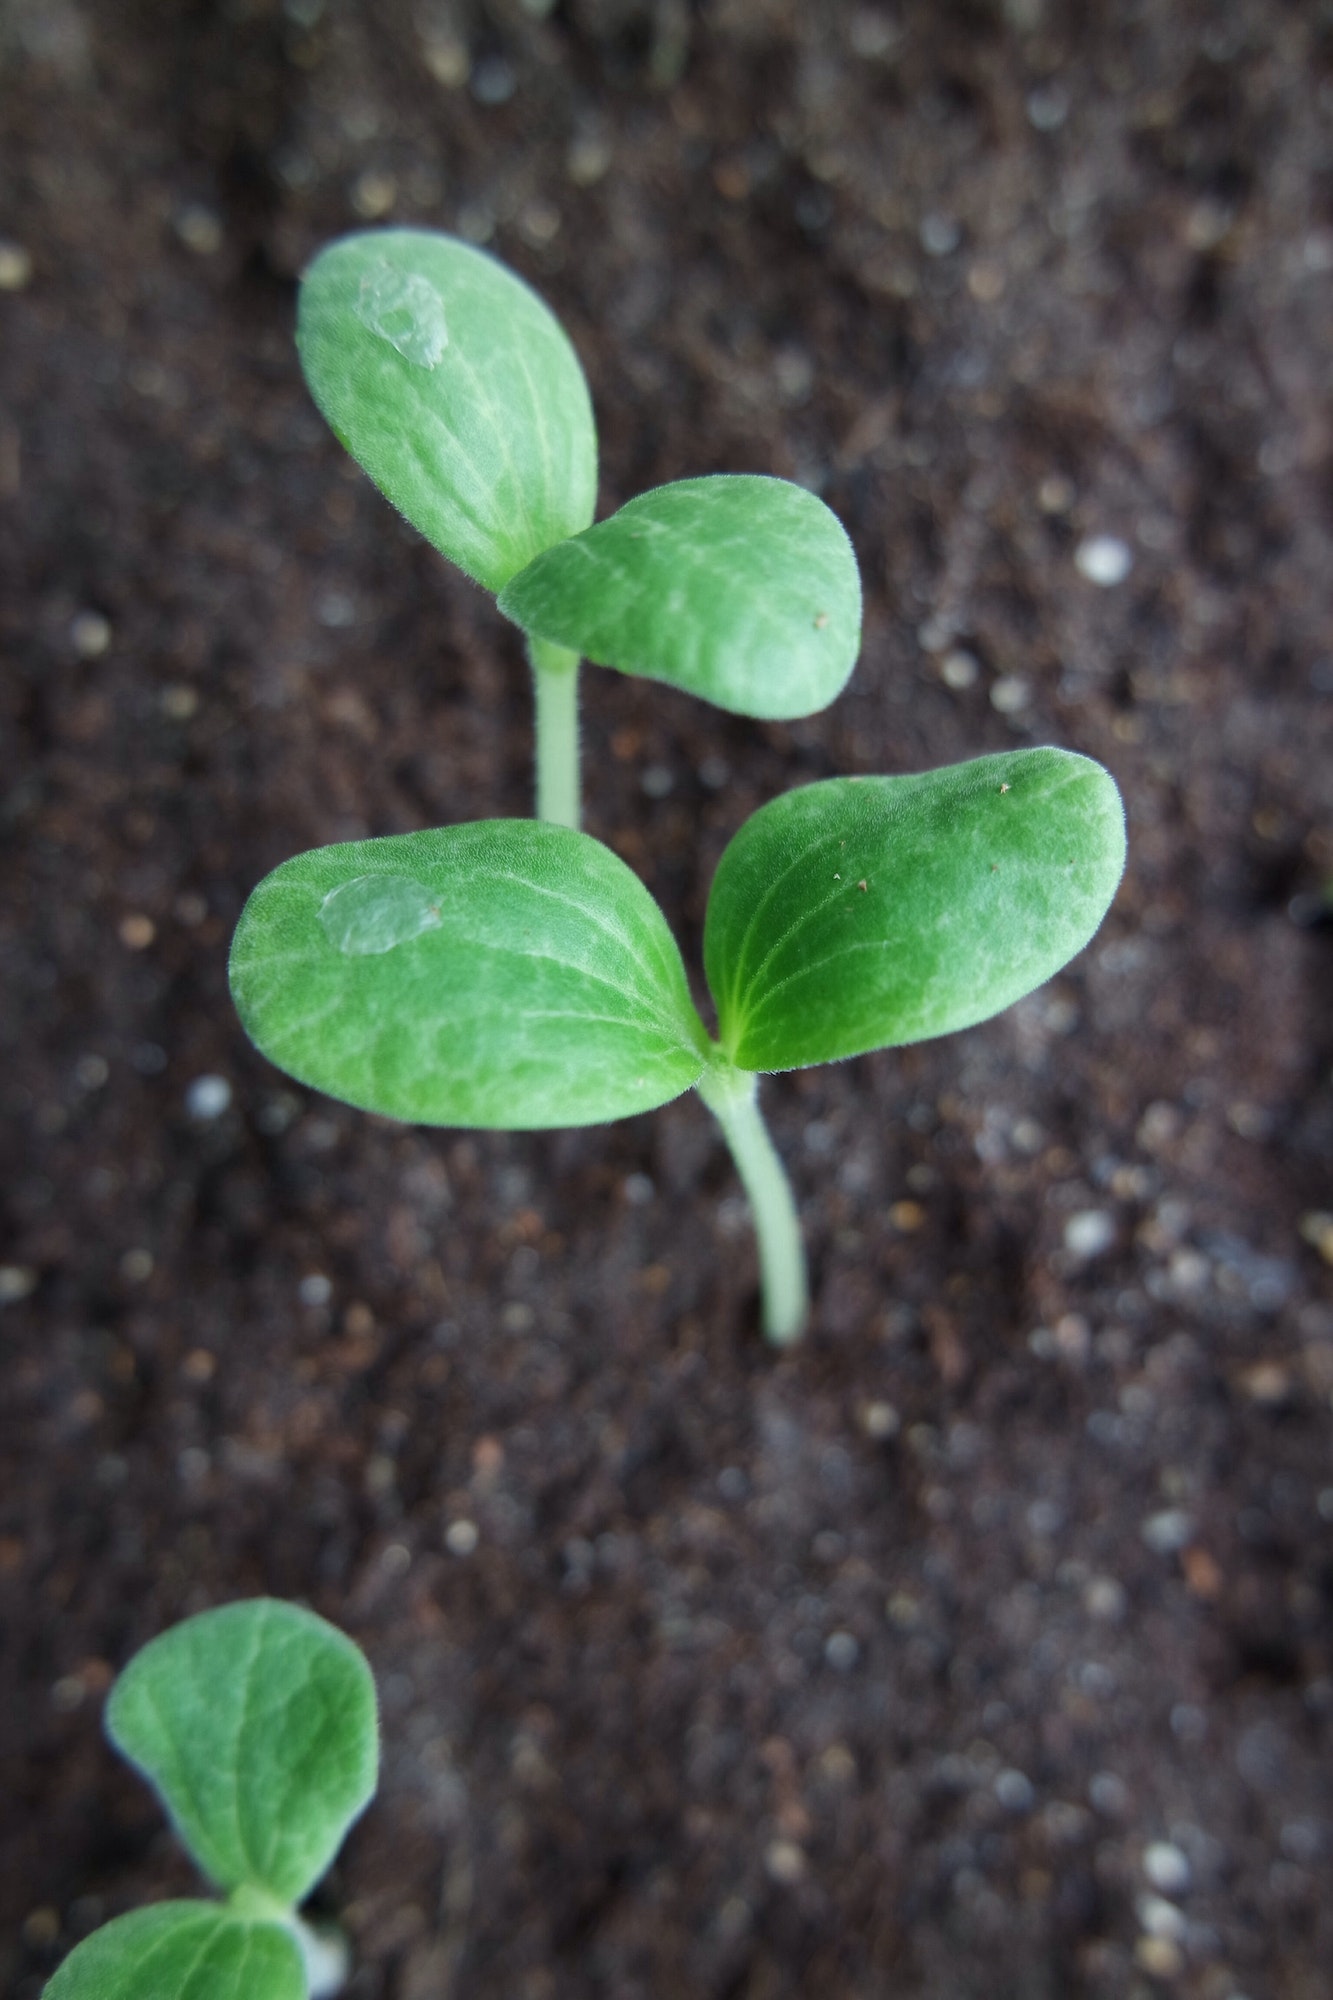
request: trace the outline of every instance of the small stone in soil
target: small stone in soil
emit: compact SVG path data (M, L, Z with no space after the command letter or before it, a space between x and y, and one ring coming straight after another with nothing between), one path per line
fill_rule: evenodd
M185 1099L187 1114L198 1122L211 1122L224 1114L230 1107L232 1100L232 1088L228 1080L218 1075L206 1074L194 1079L187 1088Z
M1089 1259L1101 1254L1112 1246L1116 1236L1116 1224L1112 1214L1104 1210L1084 1210L1072 1215L1064 1226L1064 1246L1071 1255L1080 1259Z
M1156 1554L1164 1555L1178 1552L1188 1545L1194 1534L1194 1521L1188 1513L1180 1509L1167 1509L1150 1516L1141 1523L1140 1533L1146 1545Z
M70 641L78 657L85 660L99 658L108 650L112 637L112 628L108 619L99 612L86 610L74 616L69 629Z
M1125 581L1133 568L1133 554L1127 543L1116 537L1104 534L1088 537L1078 544L1074 558L1076 568L1086 580L1102 588L1111 588Z
M1185 1852L1172 1841L1157 1841L1149 1844L1144 1850L1142 1857L1143 1872L1153 1888L1163 1896L1177 1896L1190 1889L1192 1878L1191 1864Z
M1035 1801L1035 1789L1030 1779L1021 1770L1007 1769L1000 1772L994 1782L995 1796L1005 1810L1018 1814L1030 1811Z
M802 1878L806 1870L806 1857L802 1847L789 1840L780 1839L771 1842L765 1853L765 1868L771 1879L785 1886L793 1885Z

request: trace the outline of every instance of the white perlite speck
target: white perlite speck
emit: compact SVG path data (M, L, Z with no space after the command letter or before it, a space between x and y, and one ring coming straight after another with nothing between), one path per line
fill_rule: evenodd
M1134 556L1128 544L1116 536L1101 534L1087 537L1078 544L1074 556L1075 566L1086 580L1100 587L1111 588L1125 581L1133 568Z
M1179 1552L1193 1540L1195 1529L1192 1517L1182 1509L1165 1509L1143 1520L1140 1530L1143 1541L1155 1553L1164 1555Z
M1036 1795L1032 1782L1022 1771L1011 1768L1000 1771L994 1782L994 1792L999 1803L1007 1812L1024 1813L1032 1808Z
M1082 1210L1070 1216L1064 1227L1064 1245L1070 1254L1080 1259L1090 1259L1109 1249L1116 1239L1116 1224L1112 1214L1104 1210Z
M479 1543L479 1532L475 1524L467 1519L460 1519L453 1522L446 1531L445 1542L451 1554L462 1557L468 1557L474 1553Z
M1189 1889L1192 1879L1192 1871L1188 1857L1180 1847L1169 1841L1159 1841L1148 1844L1141 1857L1143 1871L1151 1886L1165 1896L1179 1896Z
M232 1101L232 1088L227 1079L218 1075L207 1074L193 1079L186 1091L185 1098L187 1114L196 1121L207 1122L217 1119L227 1111Z

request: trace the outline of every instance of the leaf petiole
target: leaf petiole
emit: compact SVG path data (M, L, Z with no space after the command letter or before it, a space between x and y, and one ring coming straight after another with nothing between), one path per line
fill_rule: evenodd
M535 694L536 776L536 814L542 820L577 830L580 823L580 787L578 727L578 691L579 653L530 634L528 644Z
M782 1347L796 1342L804 1332L809 1310L808 1280L801 1230L791 1185L758 1107L758 1076L738 1068L718 1049L695 1087L720 1124L751 1205L759 1250L764 1334L771 1344Z

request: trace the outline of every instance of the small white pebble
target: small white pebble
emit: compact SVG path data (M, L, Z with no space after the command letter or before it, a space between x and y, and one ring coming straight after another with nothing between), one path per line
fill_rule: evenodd
M298 1296L301 1303L311 1307L321 1307L328 1304L331 1298L333 1288L330 1279L322 1273L311 1273L302 1278L298 1286Z
M37 1273L30 1268L12 1265L0 1266L0 1305L16 1303L27 1297L35 1290L37 1283Z
M585 133L575 137L571 142L566 157L566 173L574 185L582 187L591 186L604 177L612 164L613 154L609 142L599 134Z
M422 55L426 67L435 80L447 88L458 88L467 82L471 66L467 48L451 34L443 33L430 36L423 44Z
M1158 1895L1143 1894L1136 1899L1136 1914L1141 1930L1148 1935L1159 1938L1169 1938L1177 1942L1182 1941L1187 1931L1187 1922L1181 1910L1173 1903Z
M993 707L1001 714L1017 714L1028 706L1031 698L1031 691L1028 682L1020 676L1006 675L996 679L990 690L990 700Z
M846 1672L854 1668L860 1658L860 1647L855 1637L850 1632L838 1631L830 1635L824 1645L824 1656L829 1665L838 1671Z
M647 767L641 774L640 785L645 795L653 800L667 797L674 788L674 775L667 766L654 764Z
M208 1074L195 1078L188 1087L185 1094L186 1109L189 1116L199 1122L209 1122L223 1115L230 1108L233 1093L231 1085L223 1076Z
M78 657L87 660L101 657L109 648L112 637L112 627L105 616L95 611L86 610L74 616L69 629L70 640Z
M18 291L24 289L31 280L33 268L31 254L24 246L7 239L0 239L0 291Z
M518 229L525 242L535 247L540 248L551 242L560 231L562 219L559 210L553 203L538 198L527 203L520 212L518 218Z
M391 212L397 198L397 184L393 175L383 170L368 168L357 176L350 193L351 205L358 216L367 220L379 220Z
M498 107L510 101L518 88L518 77L513 67L502 55L488 55L480 59L472 70L470 78L471 92L476 101L486 107Z
M1141 1524L1140 1533L1145 1544L1156 1554L1164 1555L1178 1552L1188 1546L1194 1538L1195 1527L1192 1517L1182 1509L1165 1509L1147 1518Z
M1104 1210L1084 1210L1074 1213L1066 1222L1063 1234L1065 1247L1070 1254L1080 1259L1091 1259L1110 1249L1116 1238L1116 1224L1112 1214Z
M1095 1810L1109 1817L1119 1817L1127 1810L1129 1802L1128 1790L1123 1781L1114 1773L1103 1771L1094 1775L1088 1787L1089 1801Z
M944 654L938 665L938 672L945 685L956 691L962 691L975 685L980 675L980 665L973 653L961 648L953 648Z
M656 1192L654 1184L650 1177L645 1174L636 1172L627 1176L623 1184L623 1190L626 1201L633 1206L645 1206L653 1200Z
M772 1880L786 1886L793 1885L803 1877L807 1866L805 1852L798 1844L789 1840L779 1839L771 1842L766 1850L764 1860L766 1870Z
M200 705L199 695L194 688L182 683L173 683L163 688L159 699L162 712L172 721L187 721L195 715Z
M175 233L183 245L196 255L211 256L221 249L224 239L222 222L215 212L201 204L188 204L178 211L174 221Z
M1191 1888L1192 1870L1188 1857L1180 1847L1169 1841L1156 1841L1145 1847L1141 1859L1143 1871L1153 1888L1165 1896L1179 1896Z
M1091 1616L1110 1622L1118 1622L1125 1614L1127 1603L1126 1592L1120 1583L1112 1577L1098 1576L1089 1580L1084 1590L1083 1601L1085 1608Z
M959 246L962 236L960 225L952 217L931 213L923 218L919 227L919 239L927 254L936 258L943 258L953 253Z
M1077 545L1074 558L1076 568L1087 581L1104 588L1114 587L1125 581L1133 568L1133 554L1128 544L1119 538L1108 535L1096 535L1086 538Z
M460 1557L470 1557L476 1550L479 1540L479 1532L475 1524L469 1519L460 1519L451 1523L446 1532L445 1541L446 1546L451 1553Z
M861 1413L861 1423L866 1435L877 1441L886 1441L897 1436L901 1428L901 1418L897 1409L888 1402L874 1401L865 1405Z
M1043 477L1038 488L1038 503L1043 513L1056 515L1067 513L1074 504L1077 495L1074 483L1063 474L1053 473Z
M1068 96L1058 84L1052 83L1036 87L1028 95L1025 108L1029 122L1036 131L1049 132L1060 129L1068 118L1070 107Z
M1185 1965L1184 1953L1174 1938L1146 1935L1139 1936L1135 1946L1135 1961L1141 1969L1160 1980L1173 1980L1179 1976Z
M1030 1811L1036 1799L1035 1788L1029 1778L1022 1772L1013 1768L1001 1770L994 1782L995 1796L1002 1807L1007 1811L1019 1814Z

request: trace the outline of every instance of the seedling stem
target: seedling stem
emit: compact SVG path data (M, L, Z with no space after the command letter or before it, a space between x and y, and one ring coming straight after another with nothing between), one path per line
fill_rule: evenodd
M536 735L536 809L538 818L577 830L580 822L580 792L577 700L579 653L531 635L527 641L535 691Z
M807 1274L801 1232L792 1189L758 1106L758 1076L736 1068L719 1048L696 1088L721 1126L752 1207L760 1260L763 1327L770 1343L782 1347L796 1342L804 1332L809 1306Z

